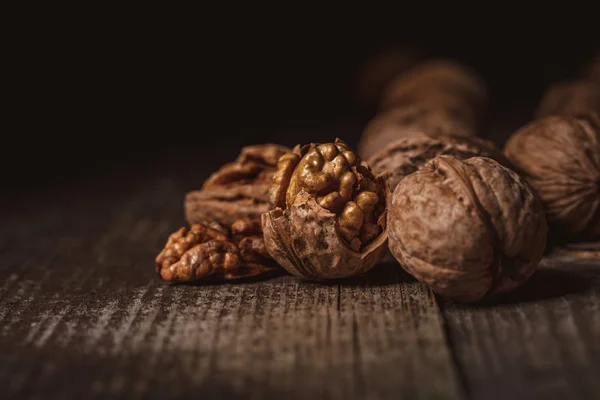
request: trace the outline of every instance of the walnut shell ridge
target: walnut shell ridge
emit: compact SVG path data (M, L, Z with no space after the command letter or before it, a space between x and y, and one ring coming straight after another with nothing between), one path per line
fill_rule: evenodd
M542 257L545 248L547 228L542 205L524 180L514 172L491 159L483 157L474 157L463 161L451 156L440 156L428 162L419 170L403 179L394 190L391 204L388 209L388 229L390 250L406 271L420 281L429 285L434 292L461 301L477 301L487 296L507 292L521 285L531 276Z
M587 118L577 118L562 116L548 117L529 123L512 135L507 142L504 150L507 157L524 177L543 203L553 237L557 241L586 240L600 239L600 119L591 115Z
M465 159L477 156L481 156L491 158L510 168L510 163L505 157L501 150L488 140L472 137L459 137L444 135L432 135L421 132L410 132L403 137L391 143L378 151L367 161L375 175L387 174L389 185L392 191L403 177L417 170L428 161L440 155L450 155L460 159Z
M352 250L340 235L337 215L323 208L317 204L314 198L302 190L296 197L294 203L285 210L278 208L262 215L262 224L266 247L269 254L284 268L293 275L301 279L316 280L342 278L358 275L367 271L381 261L387 252L387 233L386 229L374 240L358 251ZM385 210L381 217L385 222Z

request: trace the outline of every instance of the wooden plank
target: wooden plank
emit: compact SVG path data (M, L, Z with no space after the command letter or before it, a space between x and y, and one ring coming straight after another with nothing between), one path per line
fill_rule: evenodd
M208 396L222 398L373 398L427 398L435 393L444 398L461 398L461 390L453 373L438 310L431 293L401 273L397 265L385 266L354 280L330 284L302 282L283 274L231 284L170 285L157 279L153 270L153 259L171 231L182 223L181 198L189 186L183 181L161 176L134 181L127 178L46 194L21 204L19 213L10 213L0 229L0 274L8 278L0 283L0 386L3 398L29 397L67 399L72 398L172 398Z
M567 255L555 254L545 259L540 268L527 284L516 292L485 304L477 306L459 305L446 300L442 304L443 312L448 324L450 338L459 365L472 398L477 399L588 399L600 397L600 280L600 259L590 258L578 258Z

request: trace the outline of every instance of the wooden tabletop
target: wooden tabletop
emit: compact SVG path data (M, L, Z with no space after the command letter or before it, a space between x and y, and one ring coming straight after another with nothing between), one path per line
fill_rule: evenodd
M116 169L109 175L57 187L46 187L8 201L0 216L0 398L79 399L86 398L133 398L377 399L600 399L600 259L556 253L546 258L532 279L518 291L485 304L463 305L434 296L428 288L412 279L392 259L361 277L325 284L307 283L279 273L248 281L222 284L174 285L161 281L154 273L154 258L170 233L183 224L182 198L186 191L197 188L210 171L202 160L188 160L188 164L149 164L145 167Z

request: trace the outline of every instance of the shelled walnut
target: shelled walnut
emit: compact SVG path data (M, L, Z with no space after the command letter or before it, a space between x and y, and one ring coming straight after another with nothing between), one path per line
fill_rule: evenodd
M530 123L513 134L505 146L505 154L519 172L523 175L542 201L553 233L553 239L560 241L600 239L600 119L596 116L591 115L587 118L559 117L547 117Z
M237 219L242 217L257 218L269 209L268 200L268 193L279 156L291 150L286 147L274 144L263 144L244 147L236 160L223 166L206 180L200 190L190 192L185 195L185 213L188 223L192 224L207 220L214 220L226 224L230 224Z
M361 157L368 159L379 150L394 141L403 137L408 133L423 132L429 135L443 135L465 137L477 136L487 105L488 90L483 80L467 67L450 60L439 59L422 62L399 76L387 89L382 97L379 114L375 116L365 128L359 142L358 150Z
M581 80L579 81L561 82L551 85L545 92L539 104L535 113L535 118L540 118L548 116L558 116L562 115L569 116L580 116L592 113L600 114L600 86L596 86L590 81Z
M461 301L476 301L488 296L509 291L524 283L533 273L544 252L547 227L541 204L525 181L514 172L491 159L483 157L474 157L463 161L451 156L440 156L425 164L421 169L405 177L394 190L388 216L389 242L391 252L404 268L417 279L429 285L437 293Z
M190 228L183 227L170 235L165 247L156 258L156 271L164 280L182 282L193 282L212 276L218 279L231 280L254 276L278 267L265 249L260 220L256 219L242 218L234 221L230 227L214 222L193 224Z
M465 159L476 156L482 156L492 158L510 168L510 163L499 149L490 141L478 138L457 137L442 135L431 135L420 132L409 132L402 138L395 141L384 147L367 160L375 175L387 174L390 188L392 191L403 177L414 172L428 161L440 155L451 155L460 159Z
M300 145L279 159L278 166L270 192L270 201L274 209L261 217L267 251L278 263L295 276L306 279L342 278L363 273L371 268L382 259L387 250L387 233L385 223L386 203L389 190L383 178L375 178L367 164L362 162L341 140L336 139L334 143Z

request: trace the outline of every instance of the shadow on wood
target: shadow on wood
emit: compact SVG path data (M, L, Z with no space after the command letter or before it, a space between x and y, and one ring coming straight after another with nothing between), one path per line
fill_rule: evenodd
M579 294L588 291L592 286L589 279L578 274L574 271L541 268L537 270L533 276L522 286L512 292L505 294L496 296L478 303L477 306L482 307L492 307L500 305L506 305L540 301L575 294ZM456 304L457 307L468 307L470 305ZM596 272L600 278L600 269Z
M362 275L340 280L337 283L347 286L354 286L358 285L371 286L381 286L394 285L401 283L413 282L416 280L402 269L398 263L394 261L385 261Z

